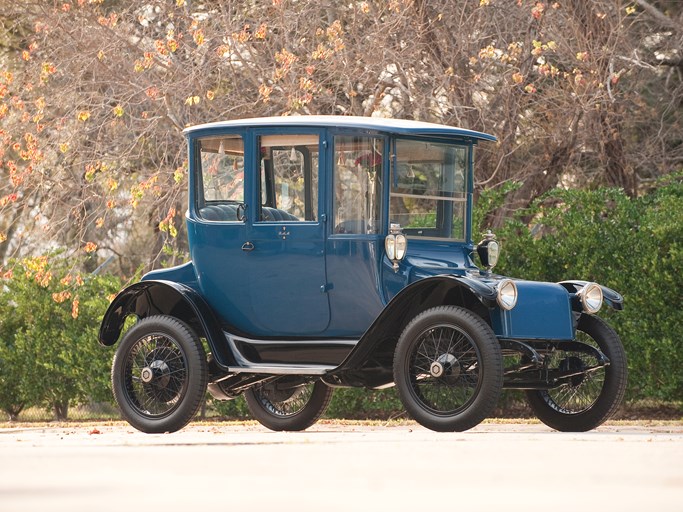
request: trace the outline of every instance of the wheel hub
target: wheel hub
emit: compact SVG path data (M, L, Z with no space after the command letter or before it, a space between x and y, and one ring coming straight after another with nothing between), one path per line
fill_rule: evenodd
M148 384L154 379L154 374L153 370L149 367L144 367L141 371L140 377L143 383Z
M437 378L442 376L444 371L444 367L443 366L440 362L436 361L431 364L430 368L430 372L431 376Z
M143 383L148 384L154 383L157 387L166 387L170 379L169 375L170 371L169 367L166 362L159 360L155 360L150 365L143 368L140 372L140 378Z
M447 375L453 377L458 377L460 373L460 366L457 359L453 354L446 353L441 355L434 361L430 365L430 375L435 378L439 378Z

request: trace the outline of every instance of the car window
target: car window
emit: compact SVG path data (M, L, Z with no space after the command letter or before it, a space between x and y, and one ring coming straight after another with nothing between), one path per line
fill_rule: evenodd
M200 162L198 196L198 215L205 220L212 221L238 221L237 214L238 206L244 202L244 146L242 138L238 135L223 135L225 136L204 138L198 141L200 150Z
M395 165L392 172L390 195L390 223L399 223L407 235L431 238L441 238L465 240L465 219L467 200L467 186L466 181L469 149L465 146L418 140L396 140Z
M266 135L259 137L260 163L260 194L261 200L259 220L265 222L315 221L318 216L319 141L318 135L293 135Z
M334 181L335 185L334 204L334 234L371 234L379 232L381 207L381 187L384 139L378 137L360 136L337 136L334 140Z

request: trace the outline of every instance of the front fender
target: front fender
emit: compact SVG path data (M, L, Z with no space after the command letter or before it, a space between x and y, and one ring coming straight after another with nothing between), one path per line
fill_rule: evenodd
M110 305L102 320L98 338L101 345L108 346L114 345L118 339L127 317L133 314L139 319L154 315L169 315L183 321L196 331L198 336L206 338L214 358L219 365L226 367L235 364L234 357L227 345L220 323L209 306L197 292L185 285L170 281L143 281L134 284L121 291Z
M482 314L488 314L488 309L496 305L496 292L494 288L478 280L464 276L446 275L438 275L414 282L400 291L387 305L379 316L366 331L353 350L335 371L339 371L359 368L370 359L372 353L378 350L393 354L393 348L407 323L419 313L432 307L443 305L458 305Z
M614 309L617 310L624 310L623 301L624 301L623 296L614 290L599 284L602 290L604 302ZM558 283L566 288L571 293L576 293L582 289L588 283L590 282L578 280L569 280Z

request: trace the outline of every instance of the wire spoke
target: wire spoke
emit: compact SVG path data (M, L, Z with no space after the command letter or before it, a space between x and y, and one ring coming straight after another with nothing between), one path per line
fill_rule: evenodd
M409 361L409 370L414 394L424 407L438 415L453 415L466 408L474 398L481 383L479 352L473 340L463 330L456 326L445 324L426 329L416 340ZM443 375L432 374L432 366L436 362L443 370Z
M187 364L184 353L180 346L174 339L162 334L150 334L139 339L130 349L124 369L127 395L132 406L145 416L154 417L162 416L171 412L181 400L188 383ZM153 376L149 382L142 381L141 374L144 369L152 370Z
M598 362L594 356L582 352L557 350L550 357L550 368L558 369L562 371L583 372L568 378L568 382L557 388L542 392L542 395L548 405L553 409L563 414L572 415L581 413L591 408L601 395L604 385L606 372L605 367L600 367ZM578 331L576 340L600 350L598 344L587 333Z

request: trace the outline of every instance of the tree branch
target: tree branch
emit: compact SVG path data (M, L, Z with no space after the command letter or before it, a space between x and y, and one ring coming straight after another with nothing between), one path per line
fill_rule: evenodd
M683 28L681 25L645 0L636 0L636 3L646 12L660 23L663 25L673 29L680 32Z

